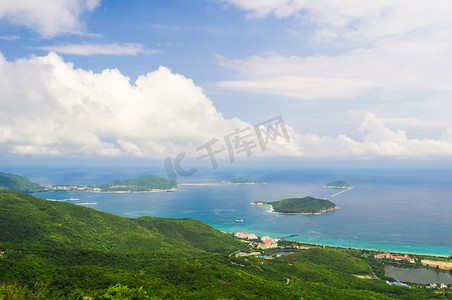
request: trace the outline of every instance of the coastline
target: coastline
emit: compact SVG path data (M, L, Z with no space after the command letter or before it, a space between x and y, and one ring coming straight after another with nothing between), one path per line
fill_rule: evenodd
M33 192L34 195L34 193L47 192L73 192L92 193L111 193L115 194L130 193L144 193L163 192L171 192L176 190L176 188L172 188L170 189L158 189L142 191L130 191L132 190L124 191L106 191L86 190L44 190Z
M331 243L325 243L319 242L319 243L311 241L296 240L294 239L288 238L285 240L296 242L310 246L324 247L344 249L362 250L373 251L379 253L384 253L389 252L395 255L407 254L411 255L415 255L419 256L420 255L427 256L431 258L448 258L449 255L430 253L411 251L413 252L402 250L391 250L391 248L385 249L379 249L371 247L366 247L350 246ZM215 228L225 233L232 234L235 232L233 231L222 229L217 226L211 225ZM274 234L268 233L259 233L259 236L263 236L267 235L270 236L274 236ZM302 237L302 235L298 235L297 237ZM241 231L249 231L245 229Z

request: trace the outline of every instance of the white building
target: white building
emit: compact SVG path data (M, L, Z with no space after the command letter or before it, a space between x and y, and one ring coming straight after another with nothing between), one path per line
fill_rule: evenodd
M264 241L272 239L268 236L264 236L262 237L261 238L262 243Z
M235 234L235 236L238 238L251 240L249 239L258 239L258 238L255 234L251 233L243 232L240 231Z

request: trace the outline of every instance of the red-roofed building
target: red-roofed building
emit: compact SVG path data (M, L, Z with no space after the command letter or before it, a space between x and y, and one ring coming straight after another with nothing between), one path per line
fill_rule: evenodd
M412 263L416 263L414 262L416 261L407 254L402 255L404 256L393 256L388 252L389 253L378 254L374 255L374 258L379 259L384 259L382 258L390 259L398 261L404 260L409 262Z

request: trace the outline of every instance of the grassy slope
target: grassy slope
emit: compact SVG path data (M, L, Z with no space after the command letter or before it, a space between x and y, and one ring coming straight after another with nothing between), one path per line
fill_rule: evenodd
M199 239L198 232L208 244L216 244L215 250L222 253L235 251L239 247L243 247L243 244L228 235L220 233L209 225L193 219L177 220L164 220L149 217L136 219L131 219L64 202L53 202L22 194L6 191L0 191L0 228L3 232L0 236L0 241L5 242L22 243L51 246L66 246L121 253L140 253L152 251L170 250L175 252L200 251L204 247L204 243L198 243ZM168 227L172 231L178 234L168 234Z
M336 206L333 202L326 200L309 197L310 196L302 198L292 198L271 202L262 202L263 204L271 204L276 212L287 213L315 213L320 211L324 209L328 209L333 208Z
M16 175L0 172L0 190L10 190L18 192L27 193L35 192L44 189L40 185L32 182L26 178L22 176Z
M229 257L221 254L242 248L243 244L203 223L192 219L169 219L145 217L134 219L125 218L66 203L52 202L17 193L0 191L0 251L6 252L0 260L1 281L11 282L14 278L32 290L36 282L48 282L47 297L52 293L68 295L81 288L83 295L94 295L119 282L132 288L143 287L148 294L159 298L214 299L221 297L233 299L267 298L308 299L419 299L442 298L430 291L411 290L387 285L383 281L359 279L351 274L365 274L370 271L369 266L363 261L338 250L314 249L272 260L264 260L253 257L245 258ZM8 287L0 287L0 299Z

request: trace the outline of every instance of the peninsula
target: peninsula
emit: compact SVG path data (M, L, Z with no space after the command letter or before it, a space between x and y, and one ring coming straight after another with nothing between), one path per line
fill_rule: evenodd
M46 191L66 191L89 192L98 192L119 193L142 192L172 191L177 185L177 182L170 180L163 176L150 175L139 178L133 178L122 180L117 180L109 184L93 186L69 185L61 185L45 186L43 190Z
M243 177L236 177L228 180L222 182L222 183L227 184L264 184L267 183L263 180L256 180Z
M44 187L36 183L32 182L27 178L22 176L6 173L0 172L0 190L12 190L17 192L26 193L31 193L44 190Z
M337 205L332 202L328 200L315 198L308 196L303 198L290 198L277 201L269 202L259 201L253 202L250 204L261 205L270 205L273 209L270 211L285 214L322 214L328 211L339 209Z

